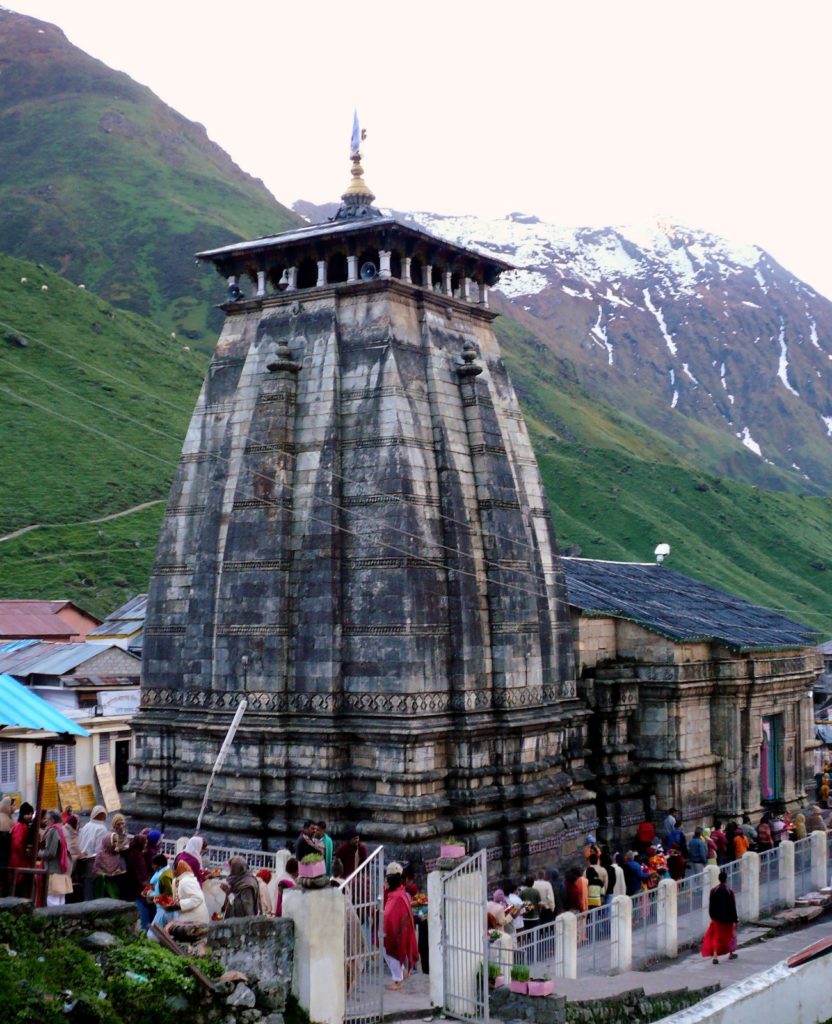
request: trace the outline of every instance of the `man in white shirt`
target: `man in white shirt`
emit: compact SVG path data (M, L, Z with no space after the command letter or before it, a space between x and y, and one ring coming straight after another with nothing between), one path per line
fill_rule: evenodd
M91 812L89 821L80 830L78 835L80 871L83 881L83 897L85 901L94 899L94 880L92 876L93 863L98 846L108 831L106 809L100 805L96 805Z
M555 915L555 900L553 887L547 879L545 870L541 869L537 871L533 886L541 895L539 906L540 920L541 925L547 923L554 919Z

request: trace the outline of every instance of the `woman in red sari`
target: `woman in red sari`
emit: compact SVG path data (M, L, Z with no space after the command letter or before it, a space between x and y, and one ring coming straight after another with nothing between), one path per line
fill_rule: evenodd
M703 957L711 956L714 964L718 963L718 957L727 953L730 959L736 959L736 933L738 918L734 893L727 885L727 874L724 870L719 873L719 885L710 891L709 914L711 921L702 942L701 953Z
M11 830L9 867L13 878L13 868L32 868L32 832L31 825L34 815L34 809L29 803L25 802L20 805L17 821ZM31 883L24 878L18 881L18 890L23 893Z
M383 917L384 931L384 956L392 976L392 983L388 988L392 990L400 988L406 976L417 963L419 954L415 926L411 908L410 898L402 885L402 868L393 862L388 868L386 879L387 883L387 893L384 905Z

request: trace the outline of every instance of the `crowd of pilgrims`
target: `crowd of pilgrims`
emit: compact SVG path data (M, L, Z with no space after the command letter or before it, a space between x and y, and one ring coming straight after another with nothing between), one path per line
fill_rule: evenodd
M747 813L740 822L715 820L712 827L697 826L690 834L686 833L674 807L663 820L661 835L649 818L639 823L629 851L613 853L590 832L585 838L582 858L565 870L541 870L517 884L495 889L486 907L494 961L511 964L517 932L549 922L564 910L579 913L606 905L617 895L634 895L656 887L664 877L678 881L704 870L707 865L721 866L740 859L747 851L763 852L772 849L785 839L793 841L805 838L813 831L827 831L826 818L817 804L806 813L774 815L766 811L755 827ZM721 872L719 885L712 891L712 912L723 917L737 917L733 897ZM709 943L717 933L720 941L703 948L703 955L716 956L715 949L735 955L734 947L724 948L727 940L718 927L711 928Z
M124 814L116 813L110 818L103 806L95 806L83 826L72 810L44 812L36 834L33 806L25 801L16 812L11 797L0 800L0 895L31 895L33 885L44 887L34 895L52 906L98 898L114 898L136 903L141 928L154 940L153 924L173 936L191 937L212 919L267 915L282 916L284 892L299 885L299 861L311 854L322 856L331 885L341 885L370 855L356 829L350 829L338 845L328 834L325 821L306 821L279 873L266 868L253 872L243 856L231 856L225 872L210 867L208 840L196 834L170 859L161 849L162 831L147 827L131 835ZM385 956L393 977L393 987L398 987L418 957L410 900L417 891L412 875L398 863L387 865L384 901ZM30 872L34 858L43 871L34 877ZM14 886L14 869L26 869ZM39 839L37 857L33 858L35 835Z
M117 813L110 818L102 805L93 808L85 825L70 809L45 811L36 831L33 806L24 802L15 814L12 798L0 799L0 895L28 894L39 884L48 905L108 897L135 902L141 927L154 939L153 924L175 937L217 918L283 914L283 893L299 885L299 862L310 856L323 858L331 884L340 885L369 857L367 848L354 828L336 846L323 821L306 821L277 877L267 868L254 872L242 856L231 856L225 875L209 866L207 840L198 834L177 843L177 853L170 859L161 849L162 831L147 827L131 835L124 815ZM608 904L615 895L632 895L656 887L663 877L678 881L711 865L723 865L741 858L749 849L760 852L774 848L784 839L798 840L827 827L823 812L816 804L805 814L775 816L767 811L755 826L745 814L741 821L697 828L688 836L674 808L665 817L661 836L648 818L639 824L628 852L614 852L587 833L582 859L565 870L540 871L517 884L495 889L485 908L494 961L511 964L519 931L549 922L566 909L578 913ZM412 872L395 862L387 865L384 892L384 956L392 977L392 988L399 988L420 960L411 900L418 892ZM736 907L723 875L712 893L712 925L702 955L734 954L731 936L736 931ZM23 873L14 887L14 868L29 868L38 860L43 874ZM36 834L39 840L36 859L33 855Z

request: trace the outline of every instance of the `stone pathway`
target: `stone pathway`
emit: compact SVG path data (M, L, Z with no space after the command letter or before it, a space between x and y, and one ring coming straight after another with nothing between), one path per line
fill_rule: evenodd
M612 976L596 976L573 979L555 978L555 992L572 1001L605 998L638 988L651 995L687 988L700 989L718 982L725 988L769 968L818 940L832 934L832 915L825 913L811 923L795 928L783 928L764 940L762 936L772 934L754 925L740 927L738 939L738 958L732 962L723 957L717 966L696 951L681 954L678 958L646 971L634 971ZM414 973L400 991L385 993L385 1020L391 1022L427 1018L431 1016L428 976Z

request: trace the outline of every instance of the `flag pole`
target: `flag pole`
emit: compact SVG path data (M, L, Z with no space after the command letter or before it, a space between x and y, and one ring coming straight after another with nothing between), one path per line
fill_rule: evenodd
M229 727L211 771L211 774L207 783L202 803L197 820L195 832L199 832L204 814L208 801L210 790L216 774L222 766L225 760L247 706L247 700L241 699L238 705L233 719Z

